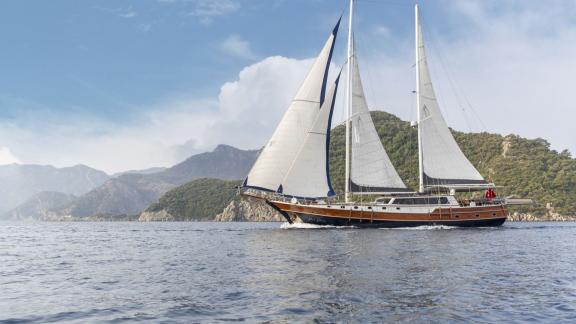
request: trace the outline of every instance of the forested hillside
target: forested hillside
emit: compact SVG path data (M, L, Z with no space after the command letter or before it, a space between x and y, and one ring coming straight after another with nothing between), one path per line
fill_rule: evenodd
M236 187L240 185L241 181L230 181L215 179L198 179L169 191L160 198L159 202L153 204L145 211L149 213L154 213L162 211L170 215L173 220L200 220L211 219L223 210L236 196L237 191Z
M568 216L576 216L576 162L567 151L559 153L550 149L549 143L542 139L528 140L515 135L504 136L486 133L468 133L454 132L454 136L465 154L487 179L497 184L497 193L501 196L513 195L519 198L531 198L538 202L534 205L512 207L511 211L531 213L537 216L544 216L547 212L546 207L548 203L555 208L555 212ZM146 212L165 211L176 220L193 220L208 219L215 216L236 197L234 187L241 181L226 181L210 179L196 180L172 190L162 197L159 202L149 207ZM417 130L393 115L379 111L373 111L372 116L384 146L402 178L409 187L416 189L418 184ZM339 193L343 192L344 166L344 126L338 126L331 133L331 165L330 169L333 187ZM482 191L474 193L481 196Z
M515 135L502 136L497 134L481 133L465 133L453 131L454 135L461 148L471 162L475 165L485 178L493 182L498 186L497 191L500 195L532 198L538 203L532 206L515 207L511 210L542 215L546 214L546 204L550 203L561 215L576 215L576 160L571 157L568 151L558 152L550 149L550 144L544 139L528 140ZM373 111L371 114L383 144L397 170L408 186L415 189L418 185L417 130L395 116L381 111ZM344 126L339 126L331 132L331 176L334 189L339 193L343 191L344 183Z

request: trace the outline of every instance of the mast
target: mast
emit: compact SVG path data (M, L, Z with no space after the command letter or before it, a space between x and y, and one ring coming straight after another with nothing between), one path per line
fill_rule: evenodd
M345 170L345 203L348 203L350 200L350 169L351 165L350 152L350 129L351 109L352 97L351 93L352 89L352 68L351 61L353 53L352 36L353 10L354 1L350 0L349 5L349 14L348 37L347 60L347 77L346 100L346 157L345 161L346 165Z
M415 6L415 56L416 62L415 66L416 70L416 102L417 116L418 138L418 145L419 167L419 192L422 193L424 192L423 165L422 142L421 126L420 101L420 53L419 49L420 45L420 31L419 12L418 3Z

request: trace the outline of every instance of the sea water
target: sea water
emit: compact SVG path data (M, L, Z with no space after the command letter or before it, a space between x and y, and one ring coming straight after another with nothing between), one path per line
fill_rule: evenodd
M128 321L163 322L218 322L242 320L249 322L456 322L576 322L576 223L508 223L499 228L463 229L444 227L404 229L301 228L274 223L135 223L0 223L0 322L113 322Z

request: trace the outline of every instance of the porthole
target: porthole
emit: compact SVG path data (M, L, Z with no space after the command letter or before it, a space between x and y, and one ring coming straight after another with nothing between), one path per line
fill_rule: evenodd
M340 208L344 209L346 207L344 206L340 206Z
M479 217L479 214L476 214L476 217Z
M372 209L372 207L370 206L368 206L367 209Z
M358 206L354 206L354 209L358 209Z

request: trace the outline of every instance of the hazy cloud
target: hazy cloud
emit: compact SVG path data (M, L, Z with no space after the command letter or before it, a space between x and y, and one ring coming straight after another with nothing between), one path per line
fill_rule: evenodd
M246 59L254 59L256 56L251 48L250 41L244 40L241 36L233 34L235 35L231 35L221 42L220 49L227 54L235 56Z
M5 165L9 164L20 163L20 160L11 152L9 148L5 147L0 147L0 165Z

